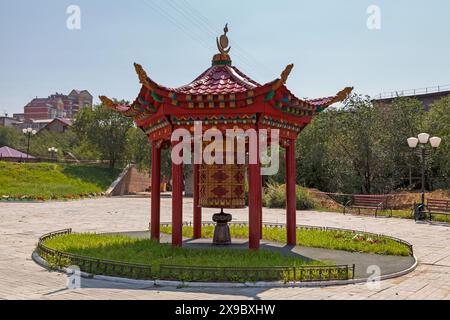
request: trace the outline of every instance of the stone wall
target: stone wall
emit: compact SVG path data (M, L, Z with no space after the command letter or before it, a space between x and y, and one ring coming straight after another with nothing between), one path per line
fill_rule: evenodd
M107 191L107 195L112 196L120 196L139 193L140 192L146 192L150 191L151 187L151 178L149 174L138 171L135 165L129 165L122 173L119 177L111 186Z

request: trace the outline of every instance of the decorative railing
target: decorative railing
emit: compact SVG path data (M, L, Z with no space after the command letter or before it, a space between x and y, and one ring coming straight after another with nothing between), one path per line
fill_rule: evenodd
M354 279L355 269L355 265L350 266L346 265L318 266L284 267L260 267L256 268L212 267L188 266L160 265L160 272L161 278L172 280L189 281L212 281L235 282L281 281L288 282L298 282L333 281Z
M159 273L152 273L152 269L150 265L133 264L99 259L66 253L50 248L44 244L45 241L59 236L67 235L72 233L72 228L44 234L39 240L36 251L44 259L52 266L57 267L77 266L82 271L92 274L131 278L134 279L151 279L170 280L188 282L188 281L235 282L279 281L290 282L302 282L347 280L354 279L355 273L355 265L306 266L292 267L260 267L256 268L246 267L239 268L229 267L209 267L174 265L160 265ZM248 225L243 222L236 222L233 224Z
M54 267L60 267L73 265L79 267L81 271L93 274L132 278L133 279L153 279L151 265L125 263L114 261L92 258L63 252L50 248L44 244L45 241L59 236L67 235L72 233L71 228L59 231L49 233L40 237L37 247L37 253Z

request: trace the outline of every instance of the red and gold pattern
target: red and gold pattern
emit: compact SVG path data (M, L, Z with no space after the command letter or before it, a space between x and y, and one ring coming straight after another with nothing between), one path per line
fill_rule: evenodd
M246 165L208 165L204 164L200 166L199 197L199 204L201 207L214 208L226 208L231 209L244 208L246 207L245 198L245 183Z

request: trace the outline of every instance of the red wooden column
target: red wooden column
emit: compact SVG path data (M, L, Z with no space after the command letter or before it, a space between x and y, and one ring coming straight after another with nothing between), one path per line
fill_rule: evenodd
M257 250L260 248L261 230L262 201L262 189L261 166L259 156L259 137L258 142L254 148L253 152L257 152L258 155L256 164L249 163L249 248Z
M178 247L182 247L182 227L183 195L183 164L176 165L172 161L172 245ZM176 145L179 142L175 142L172 146Z
M159 143L154 141L152 144L152 162L151 185L151 223L150 221L151 229L151 239L159 241L160 237L160 196L161 174L161 149Z
M201 238L202 226L202 209L199 205L199 173L200 165L198 164L194 164L193 167L193 221L194 225L193 226L194 232L194 236L193 234L194 239L199 239Z
M263 184L263 178L261 174L260 184L261 182L261 188L259 189L261 193L261 196L259 197L260 201L259 208L260 206L260 238L262 241L263 237L263 213L262 198L263 188L262 190Z
M296 165L295 150L296 144L294 139L289 140L289 144L286 148L286 173L287 213L287 219L286 223L287 231L287 245L296 245Z

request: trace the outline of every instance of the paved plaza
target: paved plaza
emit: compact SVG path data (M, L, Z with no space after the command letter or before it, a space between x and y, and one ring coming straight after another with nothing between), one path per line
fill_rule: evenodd
M148 226L150 200L146 198L112 198L65 202L31 203L26 204L14 203L0 203L0 299L167 299L171 300L192 299L361 299L450 299L450 226L443 224L417 224L410 220L344 215L336 213L325 213L302 211L297 212L298 224L318 226L340 227L384 234L398 237L412 243L420 265L414 272L399 278L383 281L378 288L370 287L365 284L320 288L275 288L271 289L251 288L236 289L172 288L167 287L149 288L84 279L82 283L83 288L75 291L66 290L67 279L65 275L43 269L30 258L39 236L50 231L72 227L74 232L117 232L143 230ZM264 222L281 223L285 221L285 210L264 209ZM169 222L171 215L171 199L161 199L161 222ZM184 220L192 221L192 199L184 199ZM233 210L234 220L247 220L247 210ZM215 210L204 210L204 220L210 220Z

